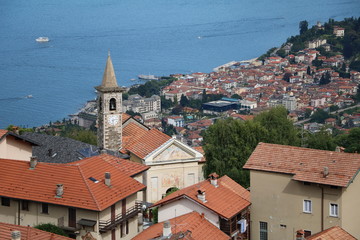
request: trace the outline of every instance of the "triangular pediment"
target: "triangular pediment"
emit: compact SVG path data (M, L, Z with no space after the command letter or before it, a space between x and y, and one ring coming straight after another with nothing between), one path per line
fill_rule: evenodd
M181 146L173 143L165 148L165 149L158 154L159 155L154 156L153 161L160 162L158 161L163 161L182 160L191 159L195 157L195 154L192 154Z

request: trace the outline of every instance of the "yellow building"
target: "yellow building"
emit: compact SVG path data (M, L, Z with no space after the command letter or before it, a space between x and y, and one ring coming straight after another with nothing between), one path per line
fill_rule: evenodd
M0 159L1 164L0 173L1 178L0 191L1 202L0 207L0 222L25 226L33 226L44 223L51 223L65 230L70 236L79 240L88 239L104 240L117 239L130 239L142 230L142 223L141 204L137 195L147 188L142 182L144 173L149 167L105 154L102 154L75 162L64 164L42 163L33 158L29 161L5 159Z
M360 155L347 153L318 150L273 144L259 143L243 168L250 170L251 201L251 239L259 239L263 240L272 239L283 240L295 239L296 231L300 229L305 230L305 237L334 226L339 226L357 238L360 238L359 218L360 214L360 178L358 174L360 166Z

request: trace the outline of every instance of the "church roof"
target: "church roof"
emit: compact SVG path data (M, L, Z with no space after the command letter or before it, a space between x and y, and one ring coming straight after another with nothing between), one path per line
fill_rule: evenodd
M107 60L103 76L102 84L100 86L94 87L99 91L104 92L121 91L124 89L120 87L119 87L117 83L117 82L113 65L110 55L109 53Z

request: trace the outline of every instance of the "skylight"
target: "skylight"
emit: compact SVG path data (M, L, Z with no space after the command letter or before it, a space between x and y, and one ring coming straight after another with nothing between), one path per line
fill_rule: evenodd
M89 180L94 181L92 182L97 183L100 182L96 179L92 177L89 177Z

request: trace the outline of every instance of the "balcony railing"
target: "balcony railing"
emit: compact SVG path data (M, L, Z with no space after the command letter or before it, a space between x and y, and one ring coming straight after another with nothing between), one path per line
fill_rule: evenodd
M141 208L142 206L141 202L136 202L134 206L133 206L128 209L127 210L125 214L120 214L116 215L114 220L100 221L99 222L99 231L103 233L113 229L118 225L135 216L137 216L138 213L141 212Z

